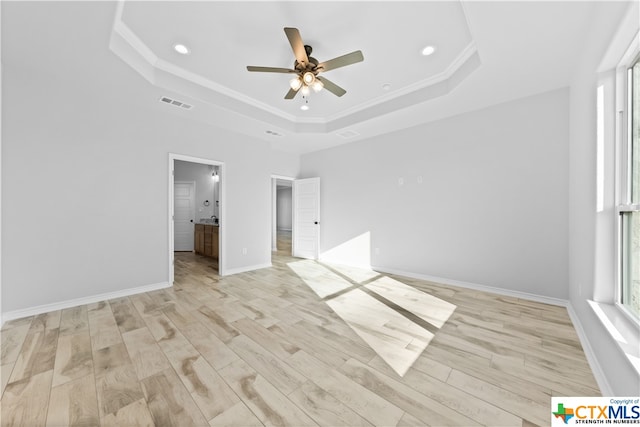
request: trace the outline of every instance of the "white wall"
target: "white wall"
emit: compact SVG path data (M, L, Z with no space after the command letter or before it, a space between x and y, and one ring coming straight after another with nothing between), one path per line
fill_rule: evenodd
M279 188L277 191L277 229L282 230L292 230L292 188Z
M225 162L226 194L226 268L230 270L270 264L271 174L296 176L299 162L293 157L272 151L267 143L193 121L158 102L158 92L106 51L108 74L132 76L129 80L121 79L117 85L89 74L73 81L42 76L37 69L32 74L3 67L2 244L2 301L4 313L111 292L168 281L168 154L173 153ZM128 94L147 90L147 96L132 98ZM247 248L247 255L242 256L242 248Z
M614 164L613 149L611 145L606 147L606 178L604 203L599 213L596 208L596 173L597 169L596 130L596 92L599 82L599 77L606 81L610 79L610 73L598 76L596 71L629 3L613 3L598 4L588 39L583 42L584 49L576 66L570 90L570 177L569 210L570 230L569 239L570 261L569 278L570 302L582 329L587 332L588 340L604 376L611 388L608 392L617 395L637 395L640 388L640 378L589 305L587 300L607 301L613 297L615 280L614 197L614 184L612 173ZM633 19L637 20L637 12Z
M337 254L334 261L361 264L368 260L376 267L425 275L561 299L568 299L568 170L568 90L563 89L504 104L341 147L304 155L301 160L301 177L321 176L321 253L328 259Z

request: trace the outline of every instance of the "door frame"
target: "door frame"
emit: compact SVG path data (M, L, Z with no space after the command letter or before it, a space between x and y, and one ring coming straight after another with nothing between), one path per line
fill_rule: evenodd
M219 247L218 274L222 276L226 275L226 229L225 225L226 219L226 186L225 163L220 161L173 153L169 153L168 160L168 255L168 282L173 285L175 276L174 265L174 225L173 221L174 207L175 160L185 161L218 167L219 183Z
M294 217L293 200L293 181L295 181L295 178L287 176L277 175L272 174L271 177L272 199L272 241L272 252L277 250L277 179L291 181L292 185L292 222ZM292 243L293 241L293 235L294 231L292 226Z

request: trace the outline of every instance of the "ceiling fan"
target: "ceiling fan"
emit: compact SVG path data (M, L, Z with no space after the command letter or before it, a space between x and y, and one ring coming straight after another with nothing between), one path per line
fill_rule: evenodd
M355 51L321 63L311 56L312 47L303 43L298 29L285 27L284 31L289 41L295 56L294 69L272 67L250 66L246 66L249 72L293 73L297 75L290 82L290 89L284 98L287 99L293 99L299 91L305 96L309 94L311 90L318 92L324 87L329 91L339 97L343 96L347 91L324 77L317 75L321 72L324 72L363 61L364 57L361 51Z

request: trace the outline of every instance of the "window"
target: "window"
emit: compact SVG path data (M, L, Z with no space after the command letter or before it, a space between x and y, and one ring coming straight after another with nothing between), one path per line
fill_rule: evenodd
M620 179L620 202L619 206L620 218L620 282L619 303L628 311L638 319L640 319L640 58L636 58L626 70L626 103L623 120L626 125L622 140Z

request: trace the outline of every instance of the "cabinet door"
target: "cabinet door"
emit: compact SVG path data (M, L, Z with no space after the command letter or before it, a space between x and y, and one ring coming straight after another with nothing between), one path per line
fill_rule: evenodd
M212 256L217 259L219 256L219 227L214 227L212 237L212 248L213 246Z
M200 224L196 224L195 227L195 239L194 237L195 243L195 252L199 254L203 254L204 252L204 225Z
M214 227L211 225L205 225L204 232L204 255L207 256L212 257L213 255L213 235L212 237Z
M204 234L205 233L201 232L197 234L197 253L202 254L204 254L204 247L205 249L204 240Z

